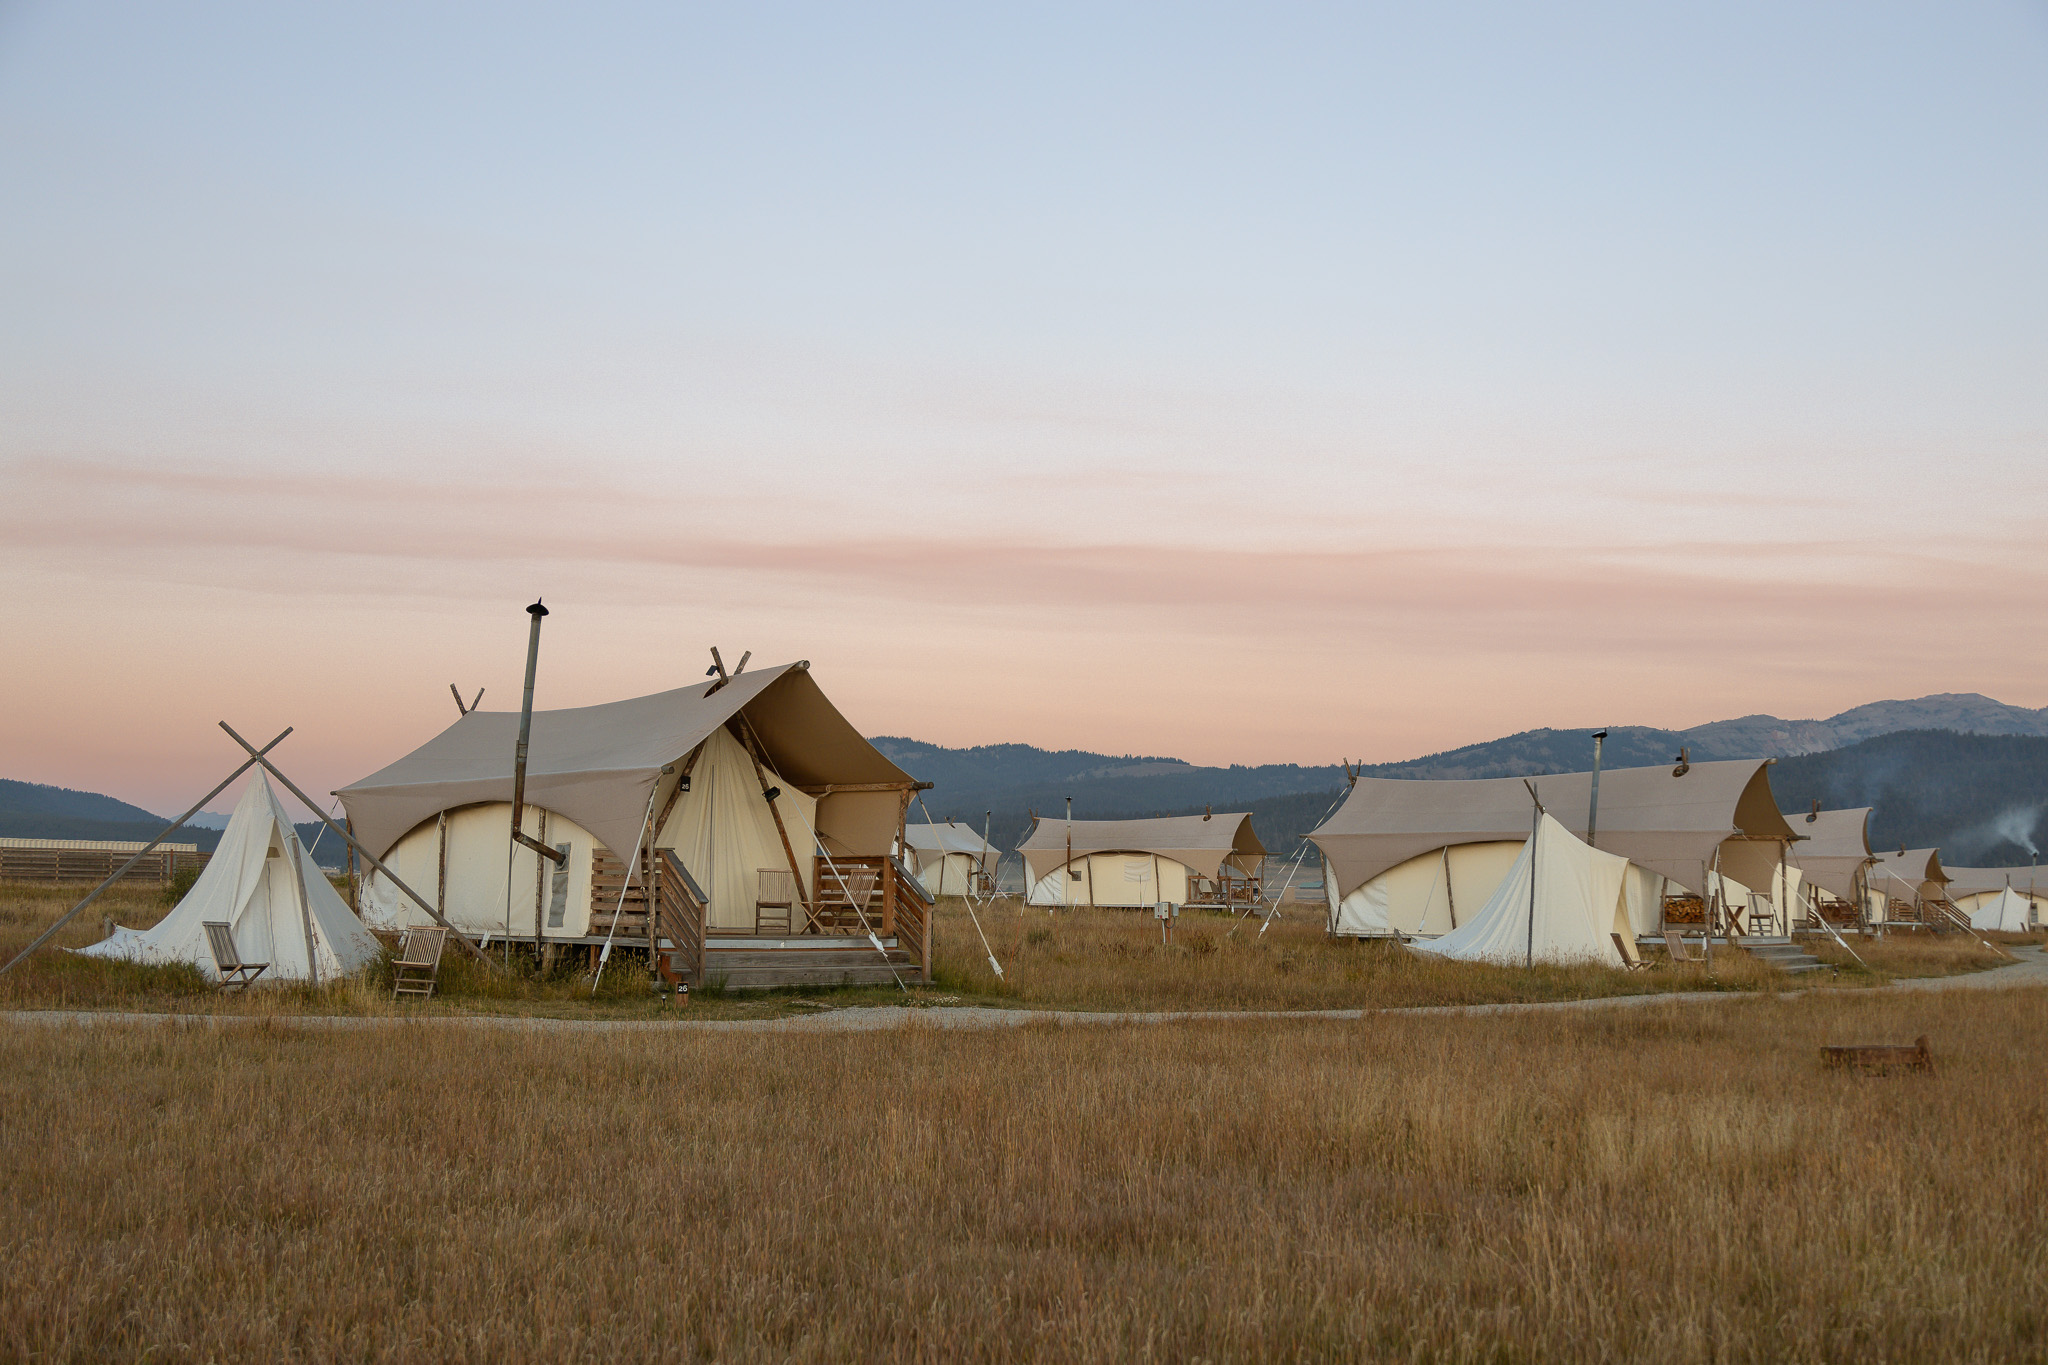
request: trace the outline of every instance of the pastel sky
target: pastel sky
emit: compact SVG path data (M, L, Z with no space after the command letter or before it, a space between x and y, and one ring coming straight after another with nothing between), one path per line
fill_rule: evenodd
M528 600L549 602L539 704L574 705L677 686L701 674L710 643L769 662L801 657L860 728L959 745L1012 740L1221 762L1393 760L1537 725L1687 724L1760 711L1801 717L1941 690L2047 705L2048 9L2015 3L1013 5L357 4L0 5L0 564L8 621L0 700L0 775L90 788L174 812L233 765L218 719L251 733L298 726L279 756L315 791L364 775L453 720L450 681L516 706Z

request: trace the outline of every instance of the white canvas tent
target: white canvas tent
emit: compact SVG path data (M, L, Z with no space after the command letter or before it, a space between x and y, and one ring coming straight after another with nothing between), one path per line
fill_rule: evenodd
M1460 926L1491 893L1528 836L1529 784L1570 833L1582 835L1590 805L1591 773L1516 778L1445 780L1359 778L1336 813L1308 835L1323 854L1331 933L1435 934ZM1631 861L1627 893L1634 933L1656 933L1661 927L1667 882L1702 893L1721 875L1748 888L1781 889L1783 851L1794 834L1772 800L1763 760L1746 760L1610 770L1602 774L1597 844Z
M942 823L911 823L906 826L905 839L911 870L934 896L962 896L975 890L977 874L985 874L993 881L1001 853L975 830L953 821Z
M420 748L339 792L358 838L465 933L531 938L538 918L544 939L581 941L606 936L618 898L616 877L637 849L671 850L708 896L707 928L715 934L751 932L761 871L789 872L813 904L830 883L819 880L824 857L878 866L890 857L916 783L849 724L799 661L614 703L533 712L523 832L566 855L558 865L509 840L513 753L519 713L472 710ZM360 898L366 920L381 927L422 922L426 914L380 876L366 876Z
M2035 867L2020 866L2005 868L1947 867L1949 899L1963 913L1973 915L1984 903L1997 899L2008 889L2028 903L2030 928L2048 919L2048 874Z
M1187 904L1192 877L1215 879L1226 866L1238 877L1257 876L1265 851L1254 832L1248 813L1201 815L1122 820L1062 820L1042 817L1019 848L1025 860L1029 905L1082 905L1129 908L1164 902Z
M2023 933L2030 928L2031 902L2008 886L1994 896L1983 898L1969 913L1972 930Z
M1633 942L1624 885L1630 865L1625 858L1589 847L1547 813L1497 888L1469 920L1435 940L1410 944L1412 951L1458 960L1483 961L1505 965L1598 963L1618 967L1622 959L1611 935L1620 934L1624 943Z
M260 773L247 786L211 860L186 896L160 923L148 930L117 929L109 939L80 951L88 955L155 963L190 962L211 978L218 977L203 926L208 921L230 924L239 955L246 961L270 963L258 982L333 979L358 970L379 956L379 944L305 854L291 820Z

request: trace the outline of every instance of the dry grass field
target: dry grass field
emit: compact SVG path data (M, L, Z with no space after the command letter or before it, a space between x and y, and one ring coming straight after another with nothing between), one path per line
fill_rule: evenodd
M1693 966L1631 974L1599 967L1504 968L1417 957L1390 943L1328 939L1313 911L1294 907L1262 935L1259 923L1191 912L1182 916L1168 947L1148 913L1076 910L1051 914L1010 904L980 911L980 923L1005 970L1000 980L991 969L963 902L948 899L937 914L934 987L906 995L893 986L761 995L699 992L689 1010L699 1018L775 1017L820 1001L843 1007L916 1001L1082 1010L1345 1009L1562 1000L1683 990L1770 991L1869 986L1892 978L1979 970L2005 962L1963 935L1854 942L1868 969L1828 942L1813 951L1842 968L1839 976L1791 979L1738 953L1719 953L1711 974ZM555 976L541 980L518 958L510 975L484 971L452 949L444 960L440 993L429 1003L392 1001L384 973L318 988L279 984L243 996L217 997L196 971L105 962L46 951L0 979L0 1008L79 1008L265 1015L283 1013L395 1014L506 1013L585 1018L658 1018L674 1012L654 997L644 967L627 954L617 958L593 998L590 977L567 962ZM0 953L8 957L76 902L78 889L0 884ZM147 927L170 908L155 888L121 887L65 929L57 943L81 947L103 936L100 911L128 927Z
M0 1358L25 1361L1024 1360L1870 1361L2023 1359L2048 1355L2048 1097L2039 1081L2048 1025L2040 991L1913 993L1826 991L1611 1013L1243 1023L828 1035L542 1035L392 1028L339 1034L262 1020L216 1028L10 1027L0 1040ZM1819 1043L1906 1040L1932 1035L1936 1075L1859 1076L1821 1069Z

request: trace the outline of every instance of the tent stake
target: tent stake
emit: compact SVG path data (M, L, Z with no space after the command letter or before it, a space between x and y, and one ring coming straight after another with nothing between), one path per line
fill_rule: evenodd
M432 919L450 932L466 951L487 966L494 966L477 945L453 926L436 907L430 904L357 840L353 834L320 811L311 798L223 720L219 726L252 755L252 761L259 764L309 809L315 811L327 827L333 829L374 870L383 874L394 886L429 914Z
M64 927L70 920L95 901L143 857L180 828L204 807L292 732L292 727L288 727L259 751L239 740L252 756L180 817L176 819L68 912L0 968L0 975L11 969Z

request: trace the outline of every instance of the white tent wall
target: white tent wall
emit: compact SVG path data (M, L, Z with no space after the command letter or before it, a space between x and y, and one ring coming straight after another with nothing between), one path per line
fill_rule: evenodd
M1485 903L1513 865L1523 845L1516 842L1488 841L1435 850L1408 860L1369 880L1343 899L1332 919L1332 933L1373 937L1397 931L1405 935L1436 936L1463 923ZM1326 873L1325 886L1333 884Z
M1069 877L1066 868L1057 868L1033 884L1027 902L1039 906L1057 905L1094 906L1101 908L1145 908L1162 901L1185 905L1188 898L1189 868L1178 861L1153 854L1133 852L1077 855L1071 867L1078 877Z
M1631 929L1623 887L1628 867L1627 859L1586 846L1551 816L1542 816L1535 840L1525 843L1509 872L1473 918L1436 940L1410 945L1414 951L1455 959L1521 965L1528 961L1561 964L1593 962L1613 966L1622 965L1611 935L1618 933L1628 942Z
M912 849L911 854L915 862L914 871L925 888L935 896L966 896L972 887L975 873L980 869L982 861L968 854Z
M709 736L691 774L691 790L681 795L654 845L672 849L710 898L709 929L752 931L760 869L789 870L790 862L748 753L723 727ZM820 803L782 780L773 769L763 768L770 786L782 789L776 801L808 896L815 890L813 830Z
M1993 894L1971 897L1978 903L1968 911L1971 927L1977 931L2023 933L2029 929L2032 916L2032 907L2026 897L2007 888Z
M2029 904L2029 927L2039 926L2048 918L2048 890L2037 890L2031 897L2024 887L2013 888L2014 893ZM2004 888L1997 891L1981 892L1953 897L1953 902L1961 913L1973 917L1982 906L2001 898Z
M1663 898L1667 892L1668 882L1662 875L1630 862L1624 878L1623 892L1628 920L1635 936L1653 936L1661 932L1663 927Z
M316 962L320 980L333 980L359 969L379 956L379 944L304 853L289 818L260 774L245 790L214 855L187 894L163 920L147 931L123 931L82 951L88 955L160 963L187 962L218 980L204 925L209 922L229 923L242 960L270 964L261 981L310 980ZM313 954L307 954L310 928Z
M510 803L484 803L446 814L447 896L441 912L456 929L473 938L507 936L507 854L510 843ZM586 829L556 812L545 812L545 842L553 847L568 846L568 863L560 868L550 862L540 891L544 934L567 938L587 934L590 916L592 853L598 842ZM383 859L407 885L431 902L437 896L442 831L438 816L410 830ZM364 877L358 900L365 923L389 931L433 922L425 911L374 870ZM520 845L511 856L510 936L529 939L533 935L538 854ZM528 806L521 827L530 837L542 838L544 811ZM552 913L559 888L563 914L558 924Z

